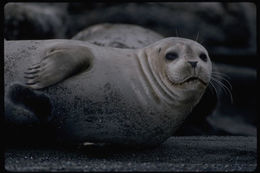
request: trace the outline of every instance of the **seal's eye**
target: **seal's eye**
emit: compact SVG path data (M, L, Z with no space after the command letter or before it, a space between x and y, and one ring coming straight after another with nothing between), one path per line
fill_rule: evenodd
M199 56L201 60L204 60L202 61L207 62L207 55L205 53L201 53Z
M175 52L169 52L171 53L167 53L165 57L165 58L169 60L173 60L177 58L178 58L178 54Z

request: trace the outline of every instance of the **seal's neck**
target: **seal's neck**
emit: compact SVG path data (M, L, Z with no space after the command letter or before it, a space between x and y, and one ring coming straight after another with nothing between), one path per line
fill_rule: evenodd
M139 58L137 58L141 67L141 69L143 72L144 77L147 79L148 85L152 88L153 94L157 95L158 99L160 99L160 102L164 102L171 105L173 104L177 104L174 102L177 102L176 98L179 96L169 90L161 80L158 74L157 75L157 71L153 66L151 60L147 55L145 51L139 51L139 55L137 57Z
M160 98L160 102L166 103L168 105L172 107L173 106L184 105L186 104L182 104L186 102L191 104L192 105L199 101L200 97L201 96L196 96L191 93L187 94L184 93L176 89L171 89L164 78L164 74L162 73L162 69L156 68L156 67L152 61L152 58L149 58L145 51L141 50L143 51L139 51L137 58L139 64L142 72L143 77L147 79L148 85L152 88L151 92L154 92L150 94L156 95L159 100ZM194 102L193 104L190 102Z

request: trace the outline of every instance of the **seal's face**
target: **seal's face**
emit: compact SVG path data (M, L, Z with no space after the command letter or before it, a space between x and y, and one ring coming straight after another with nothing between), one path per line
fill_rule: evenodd
M190 89L199 87L206 88L210 80L212 65L206 49L196 42L191 40L179 41L181 40L172 43L174 44L169 46L164 52L163 59L165 68L165 75L167 79L170 83L176 87Z
M176 88L188 90L199 89L205 89L207 86L210 80L212 68L212 64L207 51L203 46L196 42L192 40L181 38L171 38L165 40L156 46L157 50L157 57L153 56L154 63L154 67L158 69L159 74L163 81L173 86ZM156 53L154 51L154 56Z

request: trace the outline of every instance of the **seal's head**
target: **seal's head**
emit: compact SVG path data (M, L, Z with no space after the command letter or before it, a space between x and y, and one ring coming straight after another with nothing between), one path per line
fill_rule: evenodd
M163 39L147 47L146 48L146 53L148 58L148 62L155 73L158 79L162 81L168 89L172 90L176 93L193 93L198 93L202 94L205 90L210 81L212 69L212 64L207 51L202 45L195 41L188 39L176 37L171 37L169 38Z

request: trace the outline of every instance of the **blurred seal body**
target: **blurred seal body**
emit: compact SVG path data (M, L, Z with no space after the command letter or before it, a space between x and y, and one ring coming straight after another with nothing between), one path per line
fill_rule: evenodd
M127 24L119 24L105 23L101 23L103 24L99 24L88 27L85 29L81 31L72 38L72 39L86 41L100 46L107 47L126 48L133 49L138 48L142 48L162 39L163 39L163 36L147 28L143 28L143 27L137 25Z
M41 47L34 56L25 56L16 60L10 59L5 61L7 73L5 77L6 97L8 101L30 111L40 119L45 120L54 125L59 136L72 141L83 142L98 142L131 145L149 145L153 146L161 143L171 136L176 129L180 126L192 109L199 101L209 83L211 74L211 62L205 48L198 43L189 39L170 37L161 40L141 49L123 49L97 46L93 44L79 41L65 40L57 40L49 41L37 46ZM25 93L29 98L24 100L19 97ZM26 83L26 86L12 83ZM24 79L20 74L25 73ZM16 77L15 73L20 73ZM41 105L40 109L37 105Z

